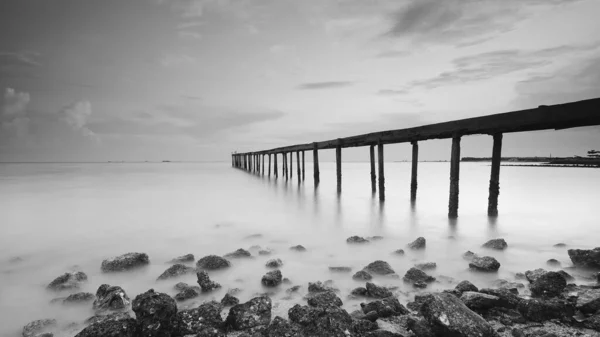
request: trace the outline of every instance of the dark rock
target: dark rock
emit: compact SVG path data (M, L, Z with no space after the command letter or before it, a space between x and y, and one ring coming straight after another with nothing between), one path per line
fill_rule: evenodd
M561 274L552 271L544 274L539 277L531 284L530 289L533 296L543 296L554 297L560 295L565 287L567 283L565 279Z
M369 240L367 240L362 237L356 236L351 236L353 237L349 237L346 241L347 243L352 244L369 243Z
M299 332L301 328L299 325L291 323L277 315L271 322L264 332L263 331L263 336L267 337L296 336L300 336Z
M189 263L194 262L195 258L193 254L185 254L187 255L180 256L175 258L170 261L172 263Z
M288 311L288 315L291 321L302 326L302 336L322 336L345 337L349 335L353 328L353 321L351 316L343 309L335 306L321 307L313 307L296 305Z
M125 310L130 304L130 300L125 291L121 287L117 286L111 286L107 284L102 284L98 289L96 293L96 298L93 304L93 309L97 311L112 311Z
M282 280L282 284L286 284L287 285L292 284L292 282L289 278L285 277Z
M506 241L502 238L497 238L499 239L494 239L490 240L482 245L483 249L484 248L499 250L503 250L507 248L507 245Z
M261 250L257 253L262 256L270 255L272 252L269 250Z
M357 272L351 277L355 280L367 281L372 279L373 277L367 272L363 270Z
M173 288L176 290L180 291L190 287L191 286L184 282L180 282L176 284L175 284Z
M425 319L416 319L412 318L408 320L408 326L409 330L411 330L415 336L420 337L436 337L436 335ZM439 335L442 336L446 336L444 335ZM461 336L463 335L458 335Z
M191 299L199 296L202 290L198 287L187 287L182 290L174 296L175 300L179 301L183 301Z
M429 294L419 294L415 295L414 301L407 304L407 308L415 312L420 312L421 307L423 303L427 300L427 295Z
M239 304L239 299L227 293L223 298L220 303L224 306L233 306Z
M320 307L333 305L336 306L341 307L343 304L342 300L332 291L324 291L326 292L321 292L311 295L308 299L308 305L315 307Z
M270 261L269 259L265 265L265 266L269 268L278 268L284 265L281 259L271 259Z
M68 272L58 277L51 282L47 287L48 289L57 291L71 289L76 289L80 287L83 282L87 281L87 275L82 272Z
M361 307L362 311L366 314L373 311L377 313L377 317L379 318L395 316L405 315L409 313L408 309L401 304L395 297L389 296L391 297L384 298L380 300L376 300L368 303L361 303Z
M208 255L198 260L196 264L197 268L207 270L215 270L227 268L231 266L231 263L226 259L222 257L214 255Z
M316 281L318 282L309 282L308 287L308 292L312 294L314 293L330 291L336 292L339 290L329 285L332 284L326 281L327 282Z
M431 270L436 269L437 266L435 262L424 262L426 263L421 263L415 264L415 268L425 271L426 270Z
M493 281L492 285L497 288L504 289L517 289L526 287L522 283L518 282L513 282L502 279L498 279L494 281Z
M118 313L116 314L96 316L88 320L89 325L77 334L75 337L135 337L139 336L139 331L137 322L126 313Z
M408 244L408 248L415 250L424 249L426 248L426 241L424 237L418 237L416 240Z
M481 257L475 256L469 264L470 268L477 271L490 272L495 272L500 268L500 264L495 258L488 256Z
M478 255L470 251L467 251L462 255L463 259L468 260L466 261L470 261Z
M258 233L254 234L252 234L245 237L243 238L246 239L253 239L262 238L263 236L262 234Z
M597 283L599 283L600 285L600 272L598 272L596 276Z
M385 298L393 295L391 291L384 287L378 286L370 282L366 282L367 297L378 298Z
M357 296L361 296L366 297L367 295L367 289L364 287L357 287L351 291L351 295Z
M518 296L518 293L515 293L510 290L506 289L494 289L484 288L479 290L480 293L482 293L495 296L499 298L498 306L510 309L515 309L523 299Z
M248 251L241 248L237 250L227 254L223 256L226 258L248 258L252 257L251 253Z
M195 269L191 267L186 266L182 264L175 264L170 267L161 274L157 279L158 280L165 280L171 278L176 277L187 274L194 273Z
M406 252L402 249L398 249L396 250L391 254L400 255L404 255L405 253Z
M480 336L484 337L497 335L492 326L480 316L471 310L458 299L450 294L440 293L433 293L425 296L425 300L421 307L421 313L435 334L439 336Z
M523 273L518 272L518 273L515 274L515 278L518 280L526 280L526 275Z
M224 328L224 323L221 315L222 305L215 301L211 301L200 304L202 305L196 308L177 312L173 321L173 336L183 336L192 334L196 334L201 331L205 331L214 330L219 331Z
M373 236L365 238L372 241L379 241L384 239L384 237L382 236Z
M358 320L353 320L352 325L351 331L356 335L359 336L364 336L370 332L378 329L378 325L376 322L366 319L356 319Z
M275 287L281 284L282 282L282 275L280 270L275 270L267 273L262 277L261 282L264 286L271 287Z
M422 287L424 283L425 284L433 282L436 280L435 277L428 275L423 271L415 268L413 267L407 271L404 277L403 276L403 281L407 283L410 283L417 286L418 287Z
M540 268L533 270L529 270L525 272L526 279L531 283L534 283L538 278L546 273L547 273L547 271L541 268Z
M600 289L590 289L579 292L576 304L577 309L585 313L591 314L597 312L600 308Z
M43 334L51 334L47 336L53 336L52 334L56 329L57 321L54 319L44 319L40 320L36 320L29 323L23 327L22 336L25 337L40 337L45 335Z
M558 260L554 259L550 259L549 260L548 259L546 263L548 266L555 267L561 267L561 264Z
M450 294L459 298L462 294L462 292L455 289L444 289L446 290L442 290L442 292Z
M368 272L372 274L383 275L385 275L394 274L395 272L387 262L381 260L377 260L373 262L364 267L363 270Z
M565 243L558 243L552 246L558 248L563 248L567 246Z
M426 282L420 281L418 281L413 283L413 287L421 289L425 289L428 285Z
M300 285L295 285L297 286L294 286L286 290L286 293L291 293L298 292L301 287Z
M365 334L365 337L404 337L404 335L397 333L385 330L377 329L379 330L372 331Z
M270 297L256 297L245 303L233 306L230 310L226 320L226 325L235 330L244 330L263 325L268 325L271 319L271 311L272 305Z
M597 269L600 268L600 246L591 250L571 249L568 250L568 254L570 258L574 265L580 267Z
M173 328L173 319L177 312L177 307L176 302L167 294L155 292L152 288L146 292L137 296L133 301L132 308L136 315L136 319L140 330L139 331L142 336L153 337L151 336L169 337Z
M500 301L499 297L487 294L471 291L466 291L461 295L460 300L470 309L475 311L486 310L499 305Z
M198 283L200 287L202 292L207 292L211 291L215 289L221 288L220 284L211 280L207 272L203 270L204 271L197 272L197 283Z
M594 331L600 332L600 313L598 313L588 318L583 322L583 326L589 329L596 330Z
M290 247L290 251L291 250L299 252L306 252L307 250L304 246L300 245L298 245Z
M462 295L462 293L467 291L478 292L478 288L470 282L467 280L463 280L465 281L461 281L457 286L456 284L455 290L459 291Z
M352 271L352 269L351 267L343 266L330 266L329 269L331 272L342 273L348 273Z
M541 322L553 319L570 320L576 311L573 305L562 299L554 298L545 300L534 298L532 299L524 299L520 301L517 309L524 317L532 321Z
M567 281L571 281L575 279L575 278L568 273L562 270L556 272L561 275Z
M86 303L91 301L95 299L95 295L91 293L85 292L81 292L73 294L72 294L65 298L62 302L64 304L77 304Z
M104 260L101 265L101 270L104 272L116 272L129 270L144 266L149 264L149 259L148 255L144 253L139 253L131 252L122 255Z

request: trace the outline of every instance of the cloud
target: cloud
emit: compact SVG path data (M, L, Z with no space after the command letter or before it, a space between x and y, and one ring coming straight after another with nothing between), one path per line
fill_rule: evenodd
M386 96L390 96L403 95L407 94L411 91L404 89L395 90L391 89L382 89L377 92L378 95Z
M412 54L410 53L412 52L408 51L388 50L387 51L383 51L377 54L376 55L377 58L397 58L404 57Z
M0 68L9 67L23 67L28 68L41 66L41 63L36 59L40 58L38 53L30 52L0 52Z
M354 84L354 82L348 81L327 81L325 82L317 82L305 83L298 86L297 88L303 90L316 90L325 89L338 88L350 86Z
M92 115L91 103L87 101L81 101L72 104L64 108L60 113L62 120L74 130L78 131L84 136L93 139L94 141L98 141L98 138L96 136L86 125L90 116Z
M178 36L183 39L187 39L198 40L202 39L202 34L192 31L185 30L182 30L178 31Z
M167 67L176 67L193 65L197 63L197 59L195 57L185 54L168 54L162 57L159 61L162 66Z
M27 106L30 101L30 94L22 92L20 93L11 88L7 88L4 95L4 103L2 109L2 115L3 119L21 115L25 113Z

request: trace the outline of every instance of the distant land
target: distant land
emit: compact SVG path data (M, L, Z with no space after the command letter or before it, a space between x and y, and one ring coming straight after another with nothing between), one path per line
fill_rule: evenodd
M600 166L600 158L589 158L574 156L576 157L501 157L501 161L508 162L538 163L542 163L550 165L566 165L589 166ZM463 157L460 161L467 162L485 162L490 161L493 159L490 157Z

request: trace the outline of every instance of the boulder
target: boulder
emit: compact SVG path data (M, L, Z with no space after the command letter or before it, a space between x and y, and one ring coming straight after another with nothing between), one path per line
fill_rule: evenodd
M262 256L270 255L272 253L271 250L261 250L257 253Z
M366 296L374 298L384 298L389 297L393 295L391 291L384 287L378 286L370 282L367 282L366 285Z
M172 263L189 263L194 262L195 258L193 254L185 254L187 255L180 256L173 259L168 262Z
M231 263L226 259L222 257L215 255L209 255L202 258L197 261L196 265L198 269L207 270L217 270L231 267Z
M265 265L265 266L269 268L279 268L284 265L281 259L271 259L270 261L269 259Z
M370 236L372 237L368 237L365 239L372 241L379 241L384 239L384 237L382 236Z
M420 312L421 307L424 302L428 299L427 294L416 294L414 298L414 301L412 302L407 303L407 308L415 312Z
M507 244L505 240L503 238L499 238L497 239L493 239L488 241L481 246L484 248L499 250L503 250L507 248Z
M416 268L424 271L427 270L432 270L437 268L437 264L434 262L426 262L422 263L418 263L413 266Z
M385 275L394 274L395 272L387 262L381 260L377 260L373 262L364 267L363 270L368 272L372 274L383 275Z
M597 312L600 308L600 289L588 289L582 291L578 293L578 296L576 304L576 308L581 311L585 313L591 314Z
M380 300L376 300L368 303L361 303L361 307L362 311L366 314L373 311L377 313L377 317L380 318L395 316L406 315L409 313L408 309L401 304L395 297L389 296L391 297L384 298Z
M480 293L486 294L498 297L500 301L496 304L500 307L511 309L516 309L519 304L522 300L522 298L518 296L518 293L515 293L510 290L506 289L496 289L484 288L479 290Z
M237 297L233 296L228 293L226 293L220 303L224 306L233 306L239 304L239 300Z
M356 244L369 243L370 241L363 238L364 237L354 236L350 236L346 241L347 243L352 244Z
M53 332L57 329L57 321L54 319L42 319L40 320L36 320L29 323L23 327L22 334L23 337L32 337L53 336Z
M479 291L478 288L469 281L467 280L462 281L456 285L455 290L456 290L462 294L464 292L469 291L473 292L477 292Z
M190 287L191 286L184 282L178 282L178 283L174 285L173 289L180 291Z
M308 287L308 292L312 294L313 293L323 292L330 291L336 292L339 290L331 286L333 282L329 281L324 282L318 281L316 282L309 282Z
M88 279L86 274L82 272L78 271L79 272L68 272L60 276L55 279L49 284L48 283L47 289L59 291L63 290L74 289L80 288L81 284Z
M468 251L464 253L463 254L462 256L464 260L470 261L478 255L470 251Z
M548 266L555 267L561 267L561 264L558 260L554 259L550 259L549 260L548 259L546 263Z
M489 256L480 257L475 255L469 264L469 267L473 270L485 272L493 272L497 271L500 267L500 263L494 258Z
M139 327L139 331L142 336L153 337L151 336L169 337L173 328L173 320L177 312L177 306L175 300L166 294L155 292L152 288L146 292L137 296L133 301L132 309L135 313L137 322Z
M184 310L177 312L173 320L173 336L177 336L194 335L201 331L216 330L217 332L224 328L224 322L221 315L222 305L215 301L209 301L202 304L196 308L192 309Z
M262 336L267 337L293 336L300 336L299 332L301 328L298 324L292 323L284 319L277 315L271 322L267 328L263 331Z
M190 286L188 287L183 289L174 296L175 300L178 301L183 301L191 299L199 296L201 292L201 288L200 288L196 286Z
M546 299L533 298L531 299L525 299L521 300L517 308L522 315L529 320L537 322L543 322L551 319L570 320L573 315L574 315L575 311L574 305L563 299L556 298Z
M89 325L77 334L74 337L135 337L139 336L139 331L137 322L126 313L118 313L109 315L95 316L88 320Z
M553 247L558 248L563 248L567 246L565 243L558 243L554 245L553 246Z
M530 289L533 296L541 296L554 297L560 295L564 289L566 287L567 283L564 277L559 273L550 271L544 274L539 277L531 284Z
M393 252L392 253L392 254L397 255L404 255L405 253L406 252L402 249L398 249Z
M348 273L352 271L352 269L351 267L343 266L330 266L329 269L329 271L337 273Z
M87 292L78 292L80 293L75 293L70 295L62 300L63 305L64 304L80 304L89 302L94 300L95 299L95 295L91 293Z
M220 284L211 280L207 272L203 270L204 271L197 272L197 283L198 283L200 287L202 292L209 292L215 289L221 288Z
M96 293L96 298L93 303L93 309L100 312L105 311L115 311L126 310L130 304L130 300L125 291L121 287L117 286L111 286L107 284L102 284L98 289Z
M491 295L478 292L471 291L467 291L462 293L460 299L466 306L472 310L476 311L485 310L498 306L500 302L500 298L496 296Z
M324 291L326 292L321 292L313 294L309 297L307 301L309 306L316 307L321 307L334 305L335 306L341 307L343 304L342 300L332 291Z
M415 250L425 249L426 247L426 241L424 237L418 237L417 239L407 245L408 247L409 248Z
M119 256L107 259L102 261L101 268L102 272L114 272L125 271L137 268L150 264L148 255L144 253L139 253L131 252Z
M415 336L420 337L436 337L436 335L425 319L417 319L413 317L409 317L408 322L407 321L409 330L412 331ZM443 336L445 335L440 335Z
M275 287L281 284L282 282L282 275L281 271L277 269L277 270L272 271L268 272L262 277L261 282L264 286L269 287Z
M412 284L417 286L418 287L422 287L422 286L435 281L435 277L433 277L427 274L423 271L419 269L413 267L407 271L403 279L404 282Z
M288 311L289 320L301 326L301 332L300 336L321 336L344 337L352 335L353 327L353 321L351 316L343 309L335 306L321 307L317 307L301 306L297 304Z
M367 289L364 287L358 287L354 289L353 289L350 294L354 296L361 297L366 297L368 293L367 294Z
M227 254L223 256L226 258L248 258L252 257L251 253L248 251L241 248L237 250Z
M541 268L540 268L533 270L529 270L525 272L525 276L527 280L531 283L534 283L537 279L543 275L549 271L547 271Z
M484 337L497 336L492 326L485 320L462 303L459 299L452 295L443 293L433 293L425 296L424 302L421 306L420 312L427 321L432 330L437 336Z
M264 297L256 297L245 303L236 305L231 308L225 322L228 327L234 330L243 330L261 326L268 325L271 319L271 311L272 305L270 297L262 296Z
M286 288L286 293L290 294L291 293L295 293L299 291L301 287L300 285L296 285L296 286L291 287L287 289Z
M568 282L569 281L575 280L575 278L568 273L563 270L556 271Z
M357 272L351 277L355 280L367 281L372 279L373 277L367 272L363 270Z
M157 279L158 280L164 280L180 276L187 274L195 273L195 269L182 264L174 264L163 272Z
M502 279L497 279L492 282L493 287L499 288L502 289L516 289L523 288L525 287L523 283L518 282L514 282Z
M298 252L306 252L307 250L304 246L300 245L298 245L290 247L290 250Z
M572 249L568 249L568 254L570 258L574 265L580 267L596 269L600 269L600 246L590 250Z

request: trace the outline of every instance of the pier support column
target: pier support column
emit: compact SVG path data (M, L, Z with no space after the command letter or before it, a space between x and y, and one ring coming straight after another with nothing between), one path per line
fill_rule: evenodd
M314 143L313 152L313 174L315 187L319 184L320 180L319 162L318 155L318 150L317 145L318 144Z
M305 152L303 149L302 154L302 181L306 180L305 179Z
M370 151L370 171L371 183L372 193L375 194L376 192L376 182L375 161L375 154L374 145L370 145L369 149Z
M342 152L341 145L336 146L336 166L337 186L337 192L340 193L342 188Z
M298 151L296 152L297 170L297 175L298 181L300 184L301 178L301 168L300 155L300 151Z
M449 212L448 214L449 218L458 218L459 192L459 180L460 158L460 146L461 136L456 136L452 138L451 162L450 163L450 183L449 206Z
M275 178L276 180L278 177L278 172L277 157L277 153L275 153L273 154L274 160L274 165L273 170Z
M288 179L287 162L287 153L284 152L283 155L283 173L282 177L285 177L286 181Z
M289 169L289 178L291 181L293 174L293 152L290 152Z
M411 141L412 147L412 159L411 182L411 201L415 201L416 200L417 188L418 184L417 180L418 166L418 143L417 141L413 141L412 143Z
M501 156L502 140L503 136L500 132L499 134L493 134L493 148L491 168L491 174L489 186L488 211L488 216L498 216L498 210L499 180Z
M266 174L265 173L265 168L264 170L265 162L265 154L260 155L262 156L262 175Z
M268 176L270 179L271 175L271 155L269 152L268 157Z
M385 201L385 186L384 165L384 147L382 143L378 143L378 157L379 189L379 199L381 202Z

